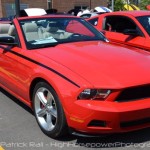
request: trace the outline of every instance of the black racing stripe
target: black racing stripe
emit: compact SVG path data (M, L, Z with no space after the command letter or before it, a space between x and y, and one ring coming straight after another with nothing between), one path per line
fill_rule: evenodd
M20 57L29 61L38 65L51 71L59 76L63 78L77 87L80 88L80 86L65 76L57 71L45 65L30 58L20 54L16 52L11 50L12 49L2 47L1 45L0 48L4 48L3 49L12 53Z

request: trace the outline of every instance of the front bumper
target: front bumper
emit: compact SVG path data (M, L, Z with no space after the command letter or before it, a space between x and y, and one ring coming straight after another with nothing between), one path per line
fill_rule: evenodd
M75 102L74 107L71 108L71 112L67 117L68 125L75 131L76 131L87 134L106 134L119 133L132 131L137 130L144 128L150 127L150 98L129 102L118 102L100 101L80 100Z

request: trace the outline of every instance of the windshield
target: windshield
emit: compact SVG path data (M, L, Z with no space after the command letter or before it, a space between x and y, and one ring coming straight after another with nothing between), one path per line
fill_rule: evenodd
M46 18L41 18L31 19L21 20L19 21L21 26L26 43L28 49L35 49L43 47L55 46L59 44L71 42L88 41L97 40L101 40L105 41L106 39L104 36L91 25L83 19L71 17L67 17L55 18L50 17Z
M142 17L137 17L137 19L146 31L150 36L150 16L140 16Z

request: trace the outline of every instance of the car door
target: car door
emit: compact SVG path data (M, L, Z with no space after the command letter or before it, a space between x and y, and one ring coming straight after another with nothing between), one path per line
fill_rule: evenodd
M23 57L22 57L25 50L23 49L22 49L19 38L19 36L16 31L15 34L14 39L15 37L15 43L17 43L18 44L14 46L7 44L4 45L0 44L0 85L4 88L13 93L19 97L25 97L28 95L26 94L28 89L27 86L29 86L29 83L30 73L32 73L32 70L30 65L27 60L23 59Z
M8 89L15 92L17 88L17 86L16 81L18 72L17 68L18 64L18 57L12 53L10 52L13 51L17 51L20 49L18 48L11 48L8 46L4 46L0 45L0 82L2 85L3 86Z
M5 48L9 48L5 46L5 47L0 45L0 83L4 86L9 87L9 83L11 82L10 79L14 74L15 70L14 71L15 66L16 68L17 62L15 59L11 59L12 56L11 55Z
M103 18L103 30L105 34L105 35L110 41L124 44L136 47L143 48L143 46L146 41L146 39L143 33L137 24L130 18L126 16L119 16L115 15L113 16L106 16L104 20ZM125 34L124 31L127 30L127 29L137 31L138 35L129 34Z

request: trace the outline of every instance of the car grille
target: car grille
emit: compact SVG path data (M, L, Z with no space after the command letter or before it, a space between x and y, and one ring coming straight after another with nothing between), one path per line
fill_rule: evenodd
M150 118L146 118L138 120L137 120L126 122L122 122L120 123L120 127L123 128L132 127L142 125L149 123L150 123Z
M129 101L138 100L146 98L149 98L150 96L150 85L143 85L145 86L141 86L129 88L123 90L117 98L116 101L119 102L125 102Z

